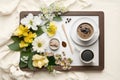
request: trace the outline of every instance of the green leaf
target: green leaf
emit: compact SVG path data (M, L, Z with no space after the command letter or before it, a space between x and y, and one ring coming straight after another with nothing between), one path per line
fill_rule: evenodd
M20 68L24 68L27 67L27 64L21 61L20 60L19 66Z
M26 57L30 58L29 57L29 55L30 55L28 50L28 52L24 51L21 51L20 58L20 62L19 64L20 68L23 68L28 66L28 63L27 65L28 61L27 59L26 61L27 63L23 62L21 59L21 58Z
M14 41L21 41L19 37L15 36L13 36L10 38Z
M34 54L35 53L31 52L31 49L27 49L26 51L21 51L21 53L19 66L21 67L19 68L25 68L26 67L32 70L34 70L34 68L32 64L32 58ZM25 63L25 62L21 60L21 58L24 58L22 57L27 57L29 58L25 61L28 63Z
M21 49L19 46L19 41L17 41L9 45L8 46L11 50L16 51L20 51Z
M52 19L55 21L62 21L62 20L61 16L56 16Z
M19 44L21 40L20 38L16 36L12 36L11 39L15 42L7 46L12 50L15 51L20 51L21 49L19 46Z
M44 25L49 26L50 22L49 20L47 21L46 21Z
M29 57L29 52L23 51L21 51L20 57L20 61L19 65L21 68L26 67L27 67L27 63L23 62L21 59L21 58L26 57L30 58ZM27 60L26 60L27 62L29 61Z
M49 61L48 65L57 65L55 64L55 60L54 56L49 56L51 57L47 57Z
M53 66L49 65L51 66L47 66L47 69L49 72L53 72L54 69Z
M36 32L37 36L39 36L44 33L40 26L39 26L38 30Z
M31 68L29 69L34 70L32 58L34 53L30 53L28 61L28 68Z

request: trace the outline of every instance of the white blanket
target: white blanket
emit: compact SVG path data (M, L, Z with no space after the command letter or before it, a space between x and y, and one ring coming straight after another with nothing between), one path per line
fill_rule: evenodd
M0 14L3 15L8 15L12 13L13 13L13 12L17 7L20 1L21 0L11 0L13 1L9 0L1 0L0 3Z
M60 72L52 73L50 74L46 72L34 72L34 74L30 72L24 72L20 70L18 65L19 63L20 53L18 52L11 51L8 47L8 46L12 41L10 39L11 36L14 31L18 26L19 22L19 15L20 11L38 11L42 5L44 5L48 6L52 3L56 1L62 2L64 6L71 8L71 7L78 4L81 9L91 5L91 3L84 0L52 0L49 2L50 0L0 0L0 80L86 80L87 78L87 77L84 73L78 72L67 72L69 73ZM33 74L33 78L29 78L32 76Z

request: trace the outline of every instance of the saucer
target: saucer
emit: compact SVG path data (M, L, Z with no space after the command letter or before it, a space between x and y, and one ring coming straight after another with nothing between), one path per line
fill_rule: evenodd
M82 17L84 18L80 18L78 19L74 22L70 31L70 36L73 42L77 44L77 45L84 46L89 46L96 42L99 36L100 32L98 26L94 20L90 18L86 17ZM80 24L85 22L90 23L94 28L95 29L95 33L92 39L91 37L91 40L87 41L83 41L81 40L77 37L77 33L76 30L79 25Z

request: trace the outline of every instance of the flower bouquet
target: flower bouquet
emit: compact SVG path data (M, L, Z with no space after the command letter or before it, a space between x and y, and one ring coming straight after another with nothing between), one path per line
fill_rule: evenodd
M72 62L71 58L66 58L64 54L64 58L63 55L59 54L55 54L54 51L52 52L47 51L46 49L48 48L50 39L51 38L55 35L57 31L57 27L55 23L55 21L61 21L62 19L60 15L65 12L67 11L64 7L60 7L56 4L54 4L47 7L41 8L41 13L37 15L37 16L31 13L27 13L29 14L20 20L20 24L13 34L14 35L10 38L13 40L13 43L8 46L11 50L16 51L20 51L20 60L19 67L22 68L27 68L31 70L33 70L45 68L49 71L53 71L54 70L54 66L61 66L63 70L68 70L72 67L70 65Z

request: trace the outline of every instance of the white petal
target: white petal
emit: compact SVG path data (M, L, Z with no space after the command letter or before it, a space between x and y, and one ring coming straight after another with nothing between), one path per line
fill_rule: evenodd
M31 13L30 12L26 18L30 19L28 20L33 20L33 14Z
M39 49L38 51L37 49L37 53L40 53Z
M44 52L44 50L45 49L41 48L40 47L39 52Z
M42 34L41 36L35 38L32 44L33 46L33 50L39 52L44 52L45 50L48 46L48 38L44 37L46 35ZM40 47L38 47L38 43L42 43L42 46Z
M26 25L28 24L28 22L27 18L23 18L22 20L21 18L21 24Z
M30 24L26 24L26 26L29 28L27 29L31 28L31 25Z
M40 17L36 16L35 16L33 21L35 21L33 22L37 25L40 25L41 21Z
M31 27L33 30L37 30L39 28L37 26L33 26Z

